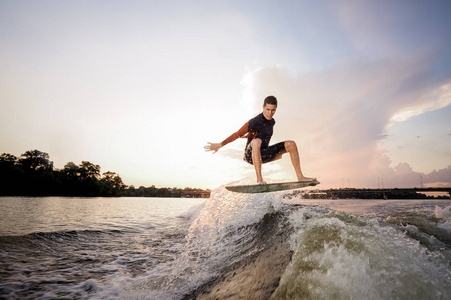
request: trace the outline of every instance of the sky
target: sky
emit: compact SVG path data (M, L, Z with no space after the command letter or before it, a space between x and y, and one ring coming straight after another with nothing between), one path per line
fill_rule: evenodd
M261 112L263 98L271 94L279 99L273 143L288 140L295 140L300 151L302 168L305 175L317 177L323 187L386 187L451 186L451 1L390 0L248 1L45 1L0 1L0 153L9 153L19 156L27 150L37 149L48 153L56 168L63 168L66 163L88 161L101 166L102 172L111 171L118 173L127 185L141 186L214 188L226 183L256 176L253 167L242 160L245 139L240 139L222 148L215 155L203 150L206 142L220 142L237 130L247 121ZM263 165L263 177L269 181L292 181L296 179L289 156L285 155L282 160Z

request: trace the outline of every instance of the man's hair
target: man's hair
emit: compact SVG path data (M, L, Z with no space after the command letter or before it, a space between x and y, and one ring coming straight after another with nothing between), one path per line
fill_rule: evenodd
M277 107L277 98L274 96L269 96L264 99L264 103L263 106L265 106L267 104L276 105Z

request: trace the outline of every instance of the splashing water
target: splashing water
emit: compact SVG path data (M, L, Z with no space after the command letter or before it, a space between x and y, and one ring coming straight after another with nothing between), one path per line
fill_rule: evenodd
M318 200L284 199L284 192L251 195L228 192L223 186L212 191L210 199L196 204L183 212L178 208L177 218L168 213L164 217L159 214L172 206L167 200L131 199L95 199L69 203L72 210L70 223L62 224L60 218L55 224L44 223L49 232L37 232L12 236L0 236L0 253L2 272L0 272L0 298L17 299L54 298L103 299L342 299L451 299L451 217L449 201L395 201ZM101 204L101 212L109 211L100 218L91 218L86 213L88 205L92 205L95 212ZM54 199L63 209L58 212L58 205L52 205L56 216L63 215L66 199ZM22 228L32 228L30 221L38 218L23 218ZM12 199L8 201L9 208L22 200ZM29 200L23 198L23 207L28 207ZM158 211L149 222L151 210ZM248 184L249 179L231 184ZM6 232L15 232L13 227ZM57 231L63 225L64 231Z

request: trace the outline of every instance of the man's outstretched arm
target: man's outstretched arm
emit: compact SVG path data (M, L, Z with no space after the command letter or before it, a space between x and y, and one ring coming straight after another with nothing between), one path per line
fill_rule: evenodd
M213 154L217 152L220 148L231 142L232 142L238 138L244 136L248 131L249 121L243 125L238 131L234 133L230 136L220 143L212 143L208 142L209 145L204 146L205 151L214 151Z

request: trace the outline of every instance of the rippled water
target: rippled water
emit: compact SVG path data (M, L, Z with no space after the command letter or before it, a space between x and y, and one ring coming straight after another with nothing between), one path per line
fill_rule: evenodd
M36 232L51 232L69 230L126 230L137 231L173 225L174 218L195 204L203 202L203 200L196 199L164 198L82 198L60 197L0 197L0 235L21 235Z
M447 200L321 200L283 199L284 192L254 195L234 194L221 187L212 192L210 199L126 198L68 198L58 197L38 198L6 197L0 198L0 299L270 299L451 299L451 201Z

